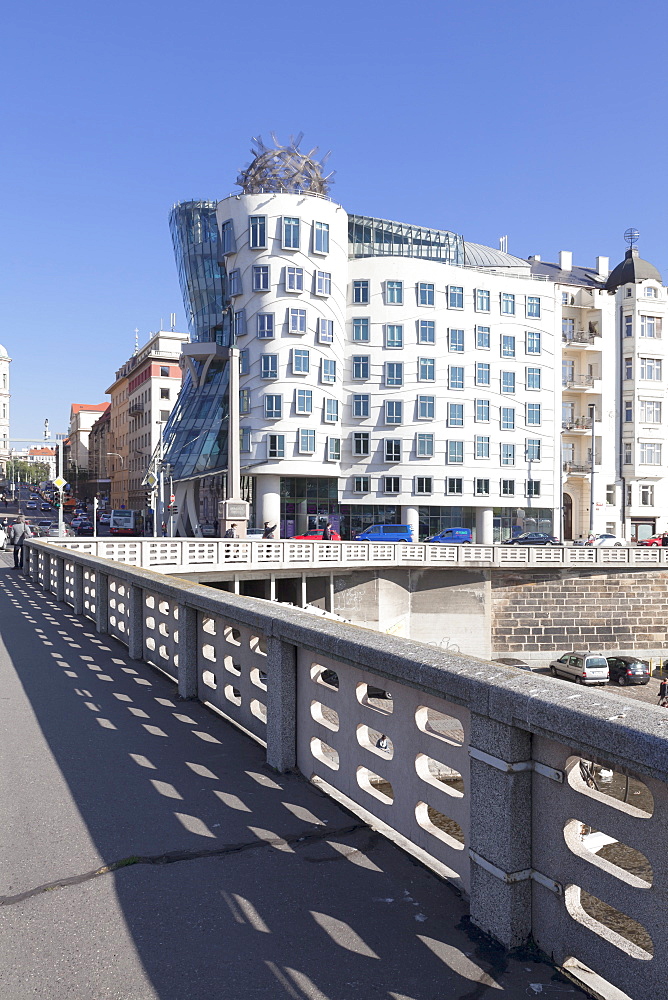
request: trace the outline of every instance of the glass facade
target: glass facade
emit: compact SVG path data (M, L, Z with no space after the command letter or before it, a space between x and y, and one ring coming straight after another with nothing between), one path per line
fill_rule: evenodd
M434 230L375 218L349 214L349 256L354 258L373 256L403 256L439 260L456 264L464 264L464 241L462 236L449 231Z

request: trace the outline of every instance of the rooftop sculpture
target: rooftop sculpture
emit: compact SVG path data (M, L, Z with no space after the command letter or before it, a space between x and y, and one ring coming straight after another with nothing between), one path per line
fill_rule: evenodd
M254 138L251 150L255 159L240 172L236 182L246 194L275 193L311 193L325 196L328 192L334 172L324 175L324 167L330 155L329 151L319 162L314 158L318 152L318 146L304 153L299 149L303 136L301 132L296 138L292 136L287 144L282 145L272 132L274 148L268 147L260 136Z

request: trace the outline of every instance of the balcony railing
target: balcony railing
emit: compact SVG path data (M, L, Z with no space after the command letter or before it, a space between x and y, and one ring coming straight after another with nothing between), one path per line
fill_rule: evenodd
M599 378L599 376L596 372L595 374L562 374L562 386L570 388L584 388L593 387L595 379Z
M129 404L129 415L134 416L144 412L145 406L143 402L139 400L136 400Z
M593 331L587 332L583 331L579 331L571 334L562 333L562 341L568 344L572 343L577 344L593 344L596 338L602 335L597 331Z
M591 471L591 466L588 464L585 465L571 462L563 462L563 471L569 474L589 474Z
M562 420L562 429L570 431L573 430L584 430L591 429L592 425L592 419L589 417L577 417L571 420Z

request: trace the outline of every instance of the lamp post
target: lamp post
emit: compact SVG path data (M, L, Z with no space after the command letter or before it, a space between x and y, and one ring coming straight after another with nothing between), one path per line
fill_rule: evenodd
M116 457L120 460L121 464L121 471L125 470L124 469L124 456L118 453L114 452L106 452L106 455Z
M594 482L595 460L595 415L596 413L595 404L589 404L589 414L591 421L591 455L590 478L590 507L589 528L590 534L594 534Z

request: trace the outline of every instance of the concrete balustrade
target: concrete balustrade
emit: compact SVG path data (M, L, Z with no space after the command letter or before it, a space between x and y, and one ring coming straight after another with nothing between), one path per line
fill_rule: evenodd
M668 959L661 946L666 911L668 824L668 714L653 706L427 646L417 642L311 616L298 609L229 594L75 548L31 539L25 544L25 572L38 584L127 646L131 657L151 664L173 679L183 698L198 698L265 746L268 763L280 771L296 768L456 883L469 898L473 923L511 949L532 940L556 962L605 992L596 976L637 1000L654 1000L665 993ZM612 860L595 851L582 829L591 829L626 850ZM132 545L138 561L146 542L97 542L84 545ZM584 549L590 562L621 550ZM407 546L407 559L425 553L436 546ZM637 552L661 558L661 550L623 549L624 559ZM262 558L261 543L245 543L253 559ZM538 550L508 549L529 562ZM551 549L560 559L582 549ZM272 543L281 558L291 543ZM458 555L477 547L451 547ZM490 548L492 559L506 550Z

